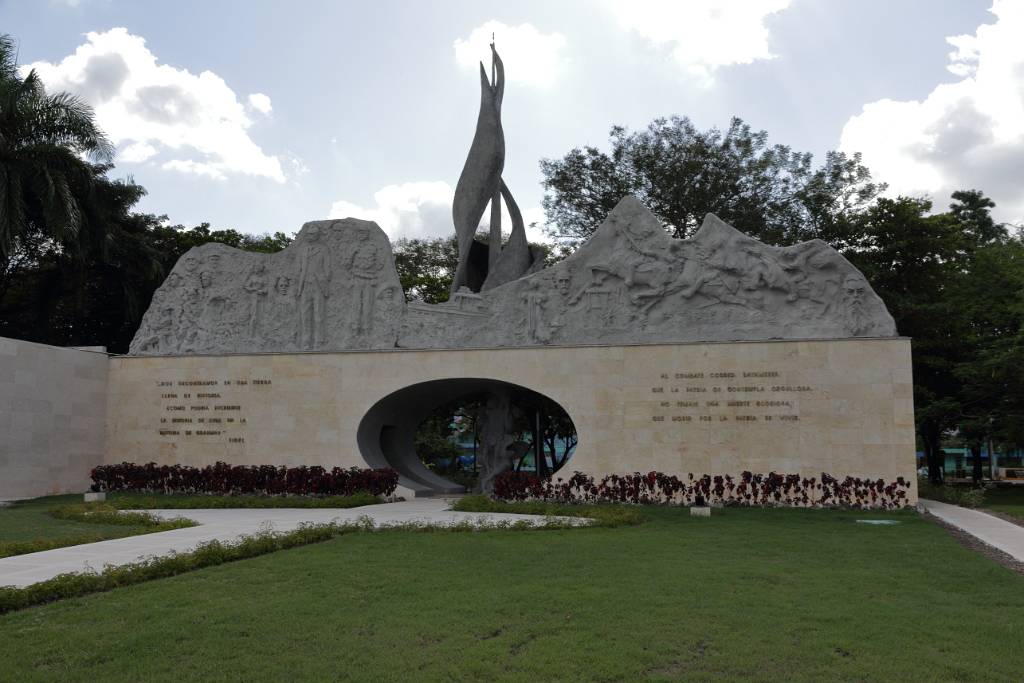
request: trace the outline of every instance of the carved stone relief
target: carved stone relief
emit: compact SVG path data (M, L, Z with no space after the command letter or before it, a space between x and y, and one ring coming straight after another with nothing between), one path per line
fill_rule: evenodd
M295 351L352 348L394 348L406 307L386 235L374 223L353 219L306 223L291 246L274 255L245 252L214 243L191 249L177 264L156 293L129 351L136 355L155 355L265 351Z
M563 262L479 293L460 287L445 304L405 303L387 236L373 223L352 219L307 223L289 248L272 255L243 252L220 245L205 245L187 252L157 291L130 350L133 355L383 348L452 348L558 344L634 343L895 336L894 321L861 274L835 250L817 240L783 248L766 245L738 231L710 214L691 240L671 239L654 216L635 199L627 196L587 242Z

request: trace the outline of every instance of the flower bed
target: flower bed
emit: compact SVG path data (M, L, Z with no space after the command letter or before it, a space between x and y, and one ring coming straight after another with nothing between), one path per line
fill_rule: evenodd
M495 478L493 497L500 500L514 501L535 499L568 503L615 503L692 505L701 501L711 505L751 506L836 507L897 509L907 505L911 483L900 476L893 483L882 480L847 477L839 479L823 472L820 478L772 473L765 475L745 472L737 479L728 475L695 477L691 474L685 479L658 472L609 475L599 480L577 471L567 481L561 478L543 480L532 474L520 472L506 472Z
M329 470L319 466L286 467L269 465L255 466L232 465L221 462L200 468L182 465L133 464L126 463L97 466L89 473L95 484L107 491L139 491L173 493L206 493L232 495L247 494L278 495L351 495L362 492L378 495L391 495L398 484L398 473L391 469L334 468Z

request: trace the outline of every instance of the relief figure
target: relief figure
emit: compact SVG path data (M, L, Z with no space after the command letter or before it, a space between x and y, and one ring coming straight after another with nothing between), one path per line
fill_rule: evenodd
M540 280L534 279L520 297L526 306L527 331L530 339L541 343L548 343L551 337L550 331L545 324L544 313L548 300L548 296L544 290Z
M871 326L871 320L865 308L865 298L869 287L865 279L859 275L850 275L843 281L842 294L843 311L846 330L851 336L857 336L868 332Z
M355 279L354 285L355 295L356 315L354 323L354 330L357 335L370 331L376 294L376 282L379 273L383 267L383 262L379 256L377 247L369 238L369 230L364 226L360 225L356 229L357 242L349 264L350 271Z
M299 318L299 341L303 348L312 349L323 345L326 341L326 301L329 296L329 287L331 276L328 248L320 241L320 228L314 225L309 228L307 234L308 243L302 251L298 288Z
M268 293L268 285L265 273L265 266L261 260L254 265L243 287L249 295L249 336L255 339L262 316L264 304Z

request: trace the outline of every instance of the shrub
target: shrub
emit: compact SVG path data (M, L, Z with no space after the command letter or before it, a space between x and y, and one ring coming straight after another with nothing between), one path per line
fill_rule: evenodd
M965 486L949 484L935 486L927 477L920 477L919 482L919 497L971 508L981 507L985 500L985 489L981 487Z
M772 473L766 475L743 472L739 479L726 475L694 477L691 473L685 480L656 471L646 474L608 475L598 481L589 475L577 471L568 479L542 480L528 473L506 472L495 478L493 496L498 500L519 501L534 499L566 503L608 503L692 505L700 499L712 505L879 508L894 509L906 506L910 482L899 476L894 483L876 479L847 477L840 480L823 472L820 479Z
M142 465L126 463L97 466L89 473L95 484L108 491L122 490L173 493L212 493L228 495L251 494L274 495L350 495L361 492L377 495L391 495L398 484L398 473L391 469L334 468L329 470L319 466L286 467L269 465L255 466L232 465L222 462L199 468L182 465L159 465L152 463Z
M205 493L197 494L159 494L140 492L119 492L108 497L108 504L119 510L178 509L301 508L305 509L320 508L331 508L344 509L376 504L382 502L379 497L363 492L359 492L345 496L275 496L238 494L234 495L221 495Z
M71 521L113 525L147 527L146 533L192 527L197 526L195 522L181 517L165 520L144 512L124 512L112 505L104 503L82 503L59 506L50 510L50 515L57 519Z

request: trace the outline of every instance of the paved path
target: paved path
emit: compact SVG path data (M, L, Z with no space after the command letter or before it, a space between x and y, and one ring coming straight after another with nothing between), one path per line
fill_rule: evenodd
M450 525L466 521L489 523L526 520L537 525L546 522L544 517L517 514L456 512L447 510L452 501L438 498L422 498L398 503L382 504L346 509L218 509L196 510L148 510L151 514L165 518L184 517L196 521L199 526L62 548L0 559L0 586L24 587L66 572L101 571L105 565L122 565L147 557L167 555L173 552L188 552L200 544L214 540L230 542L242 535L250 535L265 529L281 532L294 531L300 524L354 521L362 517L370 517L378 527L409 522L423 522L442 525ZM563 518L571 523L585 524L586 520L578 518Z
M1024 528L1012 523L983 512L936 501L920 499L920 504L929 512L945 522L1014 557L1017 561L1024 562Z

